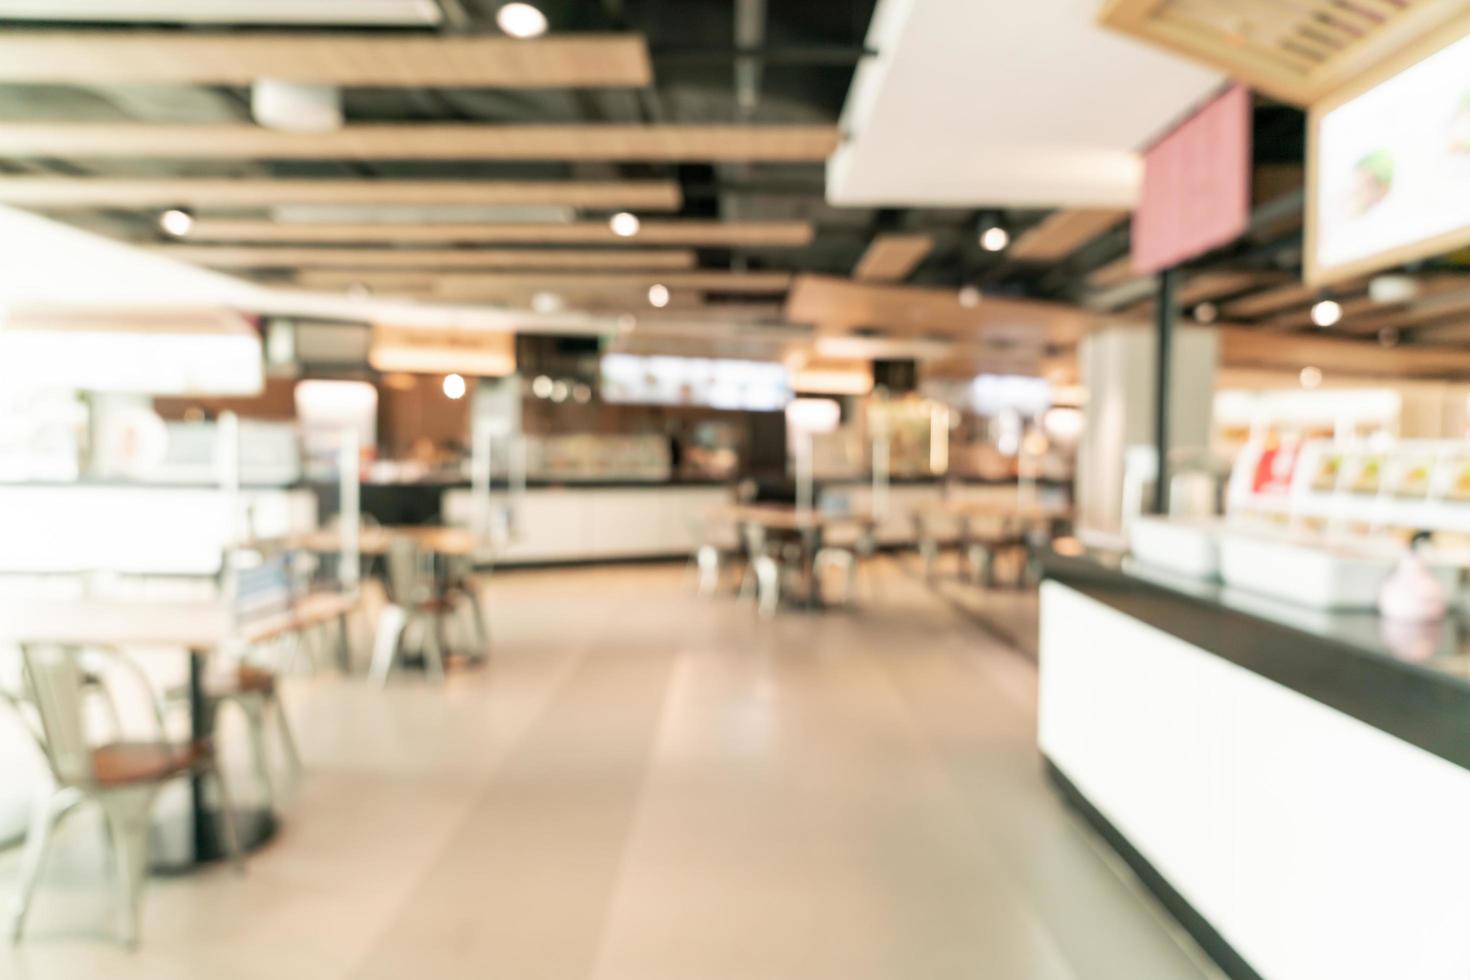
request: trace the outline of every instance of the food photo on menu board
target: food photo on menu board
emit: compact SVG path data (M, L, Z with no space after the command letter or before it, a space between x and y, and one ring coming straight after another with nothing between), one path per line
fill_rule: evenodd
M1470 37L1465 37L1367 91L1322 114L1314 134L1317 172L1315 264L1323 273L1464 229L1470 234Z

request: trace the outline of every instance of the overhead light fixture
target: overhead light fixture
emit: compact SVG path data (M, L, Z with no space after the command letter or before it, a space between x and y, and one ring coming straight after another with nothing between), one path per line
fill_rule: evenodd
M496 25L506 34L512 37L523 39L538 37L546 33L549 25L545 14L531 4L522 2L504 3L496 12Z
M979 243L984 250L991 252L999 252L1007 248L1010 242L1010 234L1003 225L998 212L991 212L982 216L980 223Z
M617 319L617 326L619 334L626 334L630 333L636 328L637 320L633 314L629 313L621 314Z
M637 235L641 226L640 218L627 211L614 214L611 218L609 224L611 231L619 237L629 238Z
M558 403L565 402L569 397L571 388L568 382L564 380L557 380L553 384L550 396L551 401Z
M446 397L452 400L459 400L466 394L466 381L460 374L449 374L444 377L442 385L443 391Z
M538 398L545 399L550 397L554 386L554 382L549 376L543 375L539 375L532 381L531 388L533 394Z
M961 307L968 308L974 308L981 302L982 296L980 289L973 285L965 285L958 292L958 301Z
M593 393L592 388L587 383L577 383L572 390L572 397L575 402L579 404L586 404L591 401Z
M302 82L276 78L259 78L251 86L251 114L256 123L265 128L284 132L303 133L325 133L340 129L344 123L341 91L336 85Z
M660 283L655 283L648 288L648 300L651 305L656 308L663 308L669 305L670 299L670 292L667 286Z
M1415 298L1419 291L1418 281L1412 276L1401 274L1384 274L1372 277L1368 284L1368 295L1375 303L1383 305L1405 303Z
M165 211L160 215L159 224L164 232L174 237L186 237L194 226L195 218L191 211L183 208L172 208Z
M1321 370L1314 366L1308 366L1301 369L1299 376L1299 380L1302 387L1308 389L1314 389L1321 385L1323 377Z
M1201 324L1212 324L1218 319L1219 311L1217 305L1211 302L1203 302L1196 305L1193 310L1193 317L1195 321Z
M1335 300L1325 298L1318 301L1311 307L1310 314L1311 321L1319 328L1330 328L1341 320L1343 314L1341 305Z
M563 306L562 297L556 293L548 291L536 291L531 298L531 309L538 314L552 314L560 311Z

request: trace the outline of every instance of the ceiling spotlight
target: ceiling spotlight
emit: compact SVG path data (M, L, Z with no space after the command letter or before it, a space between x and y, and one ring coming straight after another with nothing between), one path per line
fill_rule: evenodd
M618 212L611 217L609 224L611 231L617 236L627 238L637 235L641 227L641 223L637 216L629 212Z
M1406 303L1415 298L1419 291L1419 281L1412 276L1400 274L1383 274L1373 277L1368 284L1368 294L1375 304L1386 305Z
M1319 328L1330 328L1341 320L1343 314L1341 305L1336 301L1329 299L1321 299L1312 306L1310 312L1311 321Z
M543 375L539 375L532 381L531 388L533 394L538 398L545 399L550 397L554 386L553 380L549 376Z
M1193 317L1195 321L1201 324L1210 324L1215 322L1218 318L1219 312L1218 308L1214 303L1208 302L1202 302L1195 306L1193 310Z
M593 392L591 386L585 383L576 383L572 389L572 397L575 402L579 404L585 404L591 401Z
M571 387L566 380L558 380L554 382L551 392L550 397L553 402L560 403L565 402L570 394Z
M465 395L467 386L464 378L455 372L444 377L442 385L443 391L446 397L452 400L458 400Z
M664 308L670 303L670 292L667 286L660 283L655 283L648 288L648 300L651 305L656 308Z
M183 237L189 234L195 223L194 215L188 210L180 208L173 208L165 211L160 215L159 224L164 232L175 237Z
M1321 384L1323 377L1321 370L1314 366L1308 366L1301 369L1299 376L1299 381L1303 388L1310 389L1315 389Z
M1388 348L1396 346L1401 339L1399 329L1392 327L1385 327L1380 330L1378 334L1378 340L1381 346Z
M960 306L966 308L974 308L981 302L982 296L980 289L973 285L965 285L958 292L957 298Z
M536 291L531 298L531 309L538 314L552 314L558 312L562 309L562 299L557 293L546 291Z
M512 37L523 39L538 37L547 32L548 24L545 14L531 4L522 2L510 2L502 5L496 12L496 24L506 34Z
M1006 229L997 224L983 229L979 239L981 247L986 251L995 252L1003 251L1009 244L1010 236Z

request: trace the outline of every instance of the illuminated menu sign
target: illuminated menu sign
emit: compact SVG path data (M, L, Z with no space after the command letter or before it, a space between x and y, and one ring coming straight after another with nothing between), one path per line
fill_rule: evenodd
M1309 140L1313 178L1309 182L1307 279L1313 282L1326 282L1442 253L1470 242L1470 39L1467 35L1368 90L1327 100L1312 109Z
M646 356L612 353L601 357L601 399L610 403L693 405L724 409L770 411L783 409L793 396L789 373L783 364L729 359Z

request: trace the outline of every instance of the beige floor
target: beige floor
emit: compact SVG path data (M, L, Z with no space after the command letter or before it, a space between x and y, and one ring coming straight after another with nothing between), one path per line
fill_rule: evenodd
M40 893L29 940L13 952L0 947L0 975L39 980L74 978L460 978L647 980L938 978L1184 978L1202 975L1198 961L1052 795L1040 773L1033 739L1035 676L1030 660L991 641L961 614L891 567L874 577L878 596L857 613L790 614L762 623L734 600L697 601L681 571L660 567L502 575L491 589L498 650L491 669L455 674L445 690L408 676L382 692L359 681L302 677L290 687L290 707L311 770L285 808L285 832L239 878L223 870L150 884L142 948L132 955L99 938L108 913L96 824L80 815L65 827ZM14 882L16 854L0 854L0 897Z

